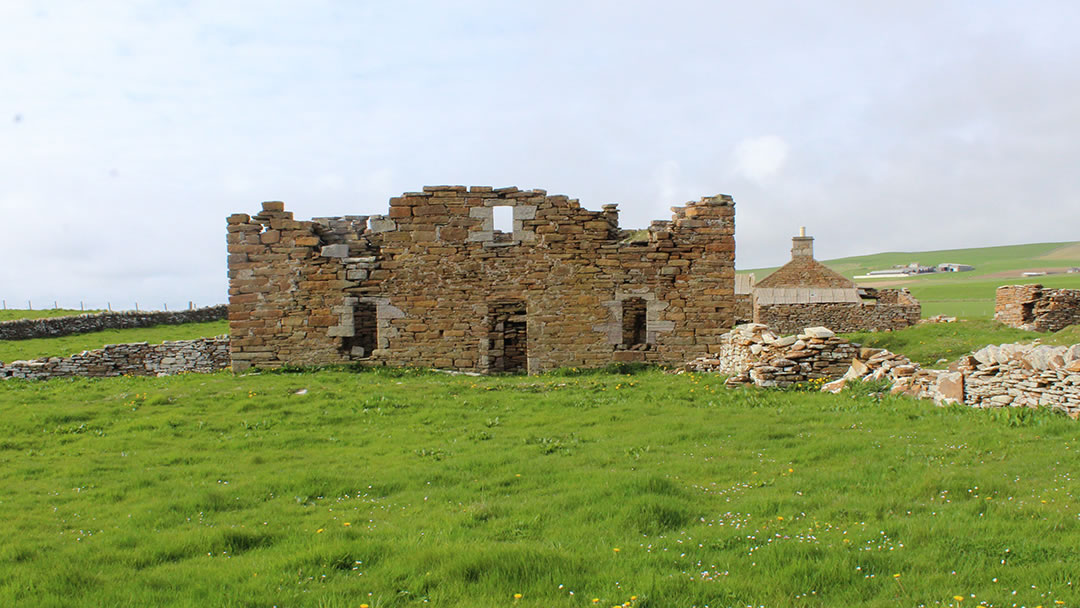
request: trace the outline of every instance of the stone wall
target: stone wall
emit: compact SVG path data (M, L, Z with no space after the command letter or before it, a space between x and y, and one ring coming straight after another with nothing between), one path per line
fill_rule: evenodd
M999 287L996 291L995 310L995 320L1007 325L1022 329L1044 332L1058 331L1067 326L1080 323L1080 289L1048 289L1039 284L1013 285Z
M768 325L779 333L792 333L809 326L825 326L842 333L858 331L880 331L901 329L918 323L921 316L921 305L904 290L876 290L877 298L860 302L823 302L763 304L758 302L754 303L754 322Z
M165 324L176 324L217 321L227 318L228 310L226 304L189 310L175 311L134 311L94 313L72 316L35 319L22 319L0 322L0 340L15 340L54 337L112 329L137 328Z
M145 343L111 345L67 357L56 357L27 361L17 361L6 364L0 362L0 379L18 378L39 380L66 377L101 377L131 375L136 376L159 376L190 372L207 373L229 368L228 337L221 336L216 338L204 338L195 340L168 342L152 345Z
M290 364L326 364L352 361L399 366L419 366L481 372L524 370L538 372L563 366L598 367L615 361L680 362L709 351L733 324L734 244L734 202L727 196L708 197L673 209L672 220L652 222L647 241L625 239L614 204L592 212L565 196L549 196L544 190L437 185L390 199L388 215L295 220L280 202L265 203L258 215L235 214L228 219L231 357L234 370ZM505 233L494 230L494 207L512 208L513 230ZM374 311L374 322L359 323L364 308Z

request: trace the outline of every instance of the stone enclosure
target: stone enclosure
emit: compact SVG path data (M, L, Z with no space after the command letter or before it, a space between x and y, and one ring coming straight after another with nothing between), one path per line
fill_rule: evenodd
M654 221L642 238L619 228L616 205L591 212L566 196L514 188L436 186L390 198L388 214L295 220L279 201L266 203L257 215L235 214L228 218L230 348L233 369L359 362L400 366L422 366L484 373L508 371L539 372L565 366L597 367L623 361L677 364L712 350L734 321L734 201L724 194L674 207L671 221ZM496 219L505 215L512 225L497 230Z
M1045 288L1040 284L1010 285L997 288L995 300L995 319L1003 324L1022 329L1043 332L1054 332L1071 325L1080 323L1080 289L1053 289Z

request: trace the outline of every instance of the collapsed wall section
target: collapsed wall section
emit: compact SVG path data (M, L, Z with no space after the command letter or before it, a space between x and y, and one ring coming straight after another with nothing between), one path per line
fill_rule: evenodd
M233 338L233 368L360 361L378 364L446 368L482 372L525 370L537 372L563 366L597 367L616 361L679 362L706 351L733 322L734 244L734 204L729 196L708 197L673 209L672 220L652 223L646 240L630 241L619 228L617 207L607 204L601 212L581 208L577 200L539 190L434 185L390 199L388 215L355 219L350 226L339 217L298 222L276 202L254 217L235 215L229 218L230 276L230 325ZM501 232L494 224L499 208L508 208L513 227Z

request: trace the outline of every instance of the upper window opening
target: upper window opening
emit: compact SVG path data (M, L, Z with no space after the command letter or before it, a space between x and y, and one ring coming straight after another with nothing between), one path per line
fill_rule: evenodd
M513 207L509 206L496 206L492 208L493 216L493 231L502 232L506 234L513 234L514 228Z

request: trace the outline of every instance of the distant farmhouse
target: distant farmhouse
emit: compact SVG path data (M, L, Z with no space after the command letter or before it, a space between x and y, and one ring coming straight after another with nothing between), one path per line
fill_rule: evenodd
M862 275L857 275L855 279L884 278L906 278L914 275L923 274L947 272L962 272L973 271L975 267L967 264L949 263L943 263L936 266L924 266L914 262L907 265L898 265L888 269L870 271L866 274Z
M917 323L921 316L921 305L905 290L885 289L879 290L858 288L854 282L816 261L813 256L813 237L806 236L804 227L792 240L791 261L761 281L754 283L754 275L738 275L735 286L735 310L737 319L766 324L774 331L782 333L799 331L808 326L825 326L840 332L899 329Z

